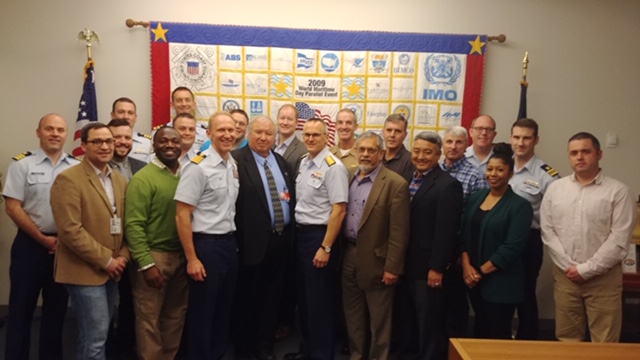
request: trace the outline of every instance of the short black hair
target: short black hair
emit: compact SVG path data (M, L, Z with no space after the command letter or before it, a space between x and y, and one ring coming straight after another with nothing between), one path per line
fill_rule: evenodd
M117 127L126 126L131 127L131 125L127 120L121 119L111 119L107 125L109 127Z
M137 107L134 101L129 98L125 97L120 97L113 102L112 107L112 112L115 112L115 108L117 103L120 102L124 102L133 104L134 107L137 111Z
M586 132L579 132L571 137L568 142L570 142L576 140L590 139L592 142L597 152L601 152L601 146L599 141L593 134Z
M108 128L108 126L102 123L95 121L89 123L82 128L81 133L81 142L83 143L87 143L88 139L88 134L90 130L96 130L104 128Z
M187 91L191 94L191 98L195 101L195 97L192 91L188 88L184 86L179 86L172 91L171 96L171 100L173 103L175 93L179 91Z

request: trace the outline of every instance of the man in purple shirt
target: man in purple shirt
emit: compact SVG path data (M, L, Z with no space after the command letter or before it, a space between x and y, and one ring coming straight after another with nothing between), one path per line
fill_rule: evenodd
M350 174L349 201L343 231L346 245L342 275L343 301L351 354L351 358L384 359L389 358L392 313L395 285L404 269L404 258L409 235L409 192L407 183L402 177L381 164L384 153L384 143L377 134L367 131L360 136L356 145L358 167L354 174Z

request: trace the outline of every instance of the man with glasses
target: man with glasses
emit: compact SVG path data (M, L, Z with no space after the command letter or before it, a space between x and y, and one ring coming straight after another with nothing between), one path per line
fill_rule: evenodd
M7 181L4 190L6 213L17 226L18 231L11 249L9 308L5 347L5 359L28 359L30 350L31 326L33 314L39 297L42 291L42 309L39 344L39 352L42 358L46 353L50 359L62 359L62 329L67 308L68 296L63 286L53 281L54 257L58 242L57 231L49 202L50 189L57 175L63 171L79 163L74 157L64 152L63 147L68 133L66 122L62 117L56 114L48 114L40 119L36 132L39 142L39 149L20 154L14 157L7 174Z
M58 175L51 189L51 207L58 231L59 244L56 253L55 281L64 284L69 294L78 325L79 333L76 359L105 359L105 346L110 320L113 314L118 293L117 284L129 260L129 252L123 241L122 217L124 212L124 198L126 187L126 178L111 169L109 162L113 157L115 141L111 132L107 126L98 122L91 122L83 128L81 134L81 145L86 157L79 165L66 170Z
M344 309L352 358L375 359L387 359L389 355L393 303L396 284L400 274L404 273L404 259L409 236L409 190L407 182L401 176L381 165L384 154L384 144L382 138L370 130L360 135L356 146L358 169L350 177L348 213L343 229L345 243L345 254L342 273L342 284Z
M340 232L343 220L345 216L348 198L348 175L345 167L327 148L327 128L322 119L313 118L306 121L303 130L303 140L309 154L302 158L296 180L296 192L297 202L295 208L297 257L298 265L299 304L302 333L302 340L299 353L292 353L285 355L285 360L294 360L310 358L330 360L334 358L336 294L336 272L339 258L333 252L333 245Z
M490 115L481 115L473 120L470 130L470 134L473 141L472 145L468 147L465 153L465 156L470 163L480 169L483 174L486 172L486 165L488 160L493 153L493 140L497 134L495 121Z

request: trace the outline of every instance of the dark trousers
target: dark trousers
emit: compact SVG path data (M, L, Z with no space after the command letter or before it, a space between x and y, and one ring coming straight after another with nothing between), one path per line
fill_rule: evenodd
M410 289L413 301L418 330L418 355L415 359L428 360L432 360L445 359L447 352L447 336L445 328L445 320L446 316L444 300L445 300L445 292L444 288L435 288L429 287L426 280L408 279ZM447 280L446 276L443 280L443 286L447 287Z
M291 243L291 238L289 230L285 230L282 235L275 233L270 234L268 247L261 263L253 266L245 265L240 261L234 306L234 320L232 325L234 329L235 351L236 356L249 357L254 354L262 352L273 352L274 335L277 326L280 301L287 263L287 258L290 253Z
M189 295L187 315L188 337L188 359L198 360L205 359L211 360L220 359L225 355L228 345L230 316L238 271L235 239L233 235L214 235L193 233L193 242L197 256L204 266L206 273L205 281L195 281L189 278Z
M511 329L511 325L515 311L516 304L501 304L489 302L482 298L480 293L480 289L477 287L469 291L469 298L475 314L474 333L474 338L495 339L512 339Z
M327 266L323 268L317 268L311 263L322 242L326 231L326 226L297 226L296 231L296 244L298 265L300 274L298 283L299 297L300 322L303 336L300 351L312 359L329 360L334 359L334 350L336 317L335 313L337 304L337 271L339 254L332 252ZM338 250L338 245L332 248Z
M524 301L517 306L517 311L519 320L516 339L521 340L537 340L539 336L539 324L536 291L537 280L543 259L543 245L540 230L536 229L531 229L529 233L529 238L526 244L523 254L523 260L525 273L524 290Z
M39 338L39 359L62 359L62 334L63 324L67 308L68 295L63 285L54 282L53 273L54 255L28 235L19 229L11 249L9 310L7 322L5 350L5 359L29 359L32 317L39 297L42 291L42 314Z
M460 264L453 264L448 272L447 282L444 288L445 292L446 314L446 326L448 337L455 338L468 337L467 331L469 319L469 305L467 297L467 292L468 288L464 282L463 273L462 268Z

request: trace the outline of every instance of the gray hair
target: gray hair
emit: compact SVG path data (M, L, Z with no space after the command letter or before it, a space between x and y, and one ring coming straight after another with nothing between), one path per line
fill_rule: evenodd
M435 132L431 131L423 131L414 136L414 143L418 140L424 140L436 145L436 146L439 150L442 146L442 140L440 136Z
M249 122L247 129L247 134L251 134L253 126L256 121L264 120L268 120L272 123L274 123L274 127L275 129L275 124L272 119L268 116L264 115L259 115L255 117Z
M370 131L366 131L359 136L357 141L356 146L360 145L361 141L373 138L375 138L378 146L380 150L384 150L384 142L381 136L373 131L369 130Z
M461 136L465 138L465 142L469 143L469 137L467 129L461 126L453 126L449 128L448 128L444 134L444 138L445 137L450 134L457 137Z

